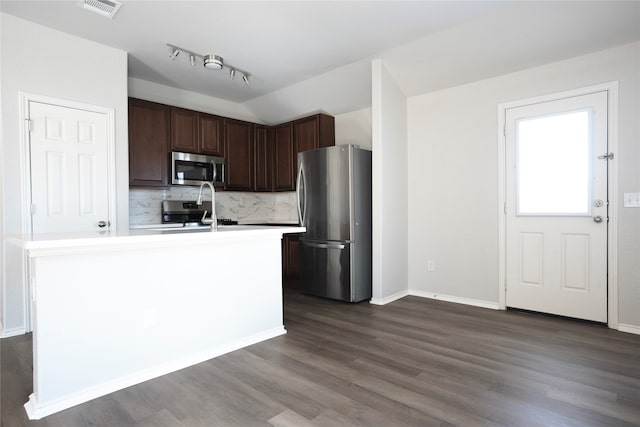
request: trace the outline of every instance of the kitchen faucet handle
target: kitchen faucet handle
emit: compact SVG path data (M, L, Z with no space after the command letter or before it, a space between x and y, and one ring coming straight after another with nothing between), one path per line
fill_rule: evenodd
M205 210L201 219L201 223L204 224L211 224L213 223L213 219L211 218L207 219L206 216L208 212L209 211Z

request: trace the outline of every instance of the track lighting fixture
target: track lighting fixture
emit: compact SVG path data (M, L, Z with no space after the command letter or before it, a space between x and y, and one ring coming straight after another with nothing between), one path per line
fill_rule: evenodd
M170 49L170 59L175 60L182 51L189 56L189 62L191 66L195 66L196 58L197 57L203 60L203 64L205 68L215 70L220 70L227 67L229 70L229 76L231 80L234 80L236 72L242 73L243 82L247 85L249 85L249 79L250 73L229 64L225 64L224 59L220 56L213 54L202 55L195 52L184 49L175 45L167 44Z

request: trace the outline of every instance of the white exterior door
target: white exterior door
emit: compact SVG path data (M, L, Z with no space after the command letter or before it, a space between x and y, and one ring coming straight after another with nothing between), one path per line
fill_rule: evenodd
M30 156L32 211L32 232L39 233L89 231L109 228L109 163L107 114L31 101L29 105L30 131Z
M607 91L518 107L506 110L506 295L506 306L601 322L607 322L607 158L603 155L607 153Z

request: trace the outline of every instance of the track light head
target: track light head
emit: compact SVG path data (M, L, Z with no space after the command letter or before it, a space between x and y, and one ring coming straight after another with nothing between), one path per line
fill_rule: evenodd
M243 72L242 77L243 80L246 85L249 85L249 79L247 74Z
M176 59L180 52L180 50L176 48L173 48L170 54L171 61Z
M229 76L231 80L234 80L236 72L236 70L232 68L230 70Z
M190 62L190 64L192 67L195 66L195 56L194 54L190 54L189 58Z

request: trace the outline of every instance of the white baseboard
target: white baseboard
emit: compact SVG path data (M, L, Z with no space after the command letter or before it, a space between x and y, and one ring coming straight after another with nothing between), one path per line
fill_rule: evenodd
M11 329L5 329L1 321L0 323L0 338L6 338L19 335L23 335L23 334L27 333L25 327L19 327Z
M372 298L369 302L371 303L369 304L380 305L385 305L392 302L409 295L408 290L404 290L389 296L382 298Z
M287 333L284 327L277 327L237 340L233 342L208 349L202 352L133 373L95 386L62 398L42 404L38 403L38 397L34 392L29 396L29 400L24 404L29 420L37 420L52 414L88 401L157 377L171 373L256 343L282 335Z
M491 309L496 310L500 309L498 302L493 302L460 297L440 294L437 293L411 289L408 291L408 295L416 296L420 297L440 300L449 302L462 304Z
M619 323L617 329L622 332L630 333L640 335L640 326L633 325L627 324L623 324Z

